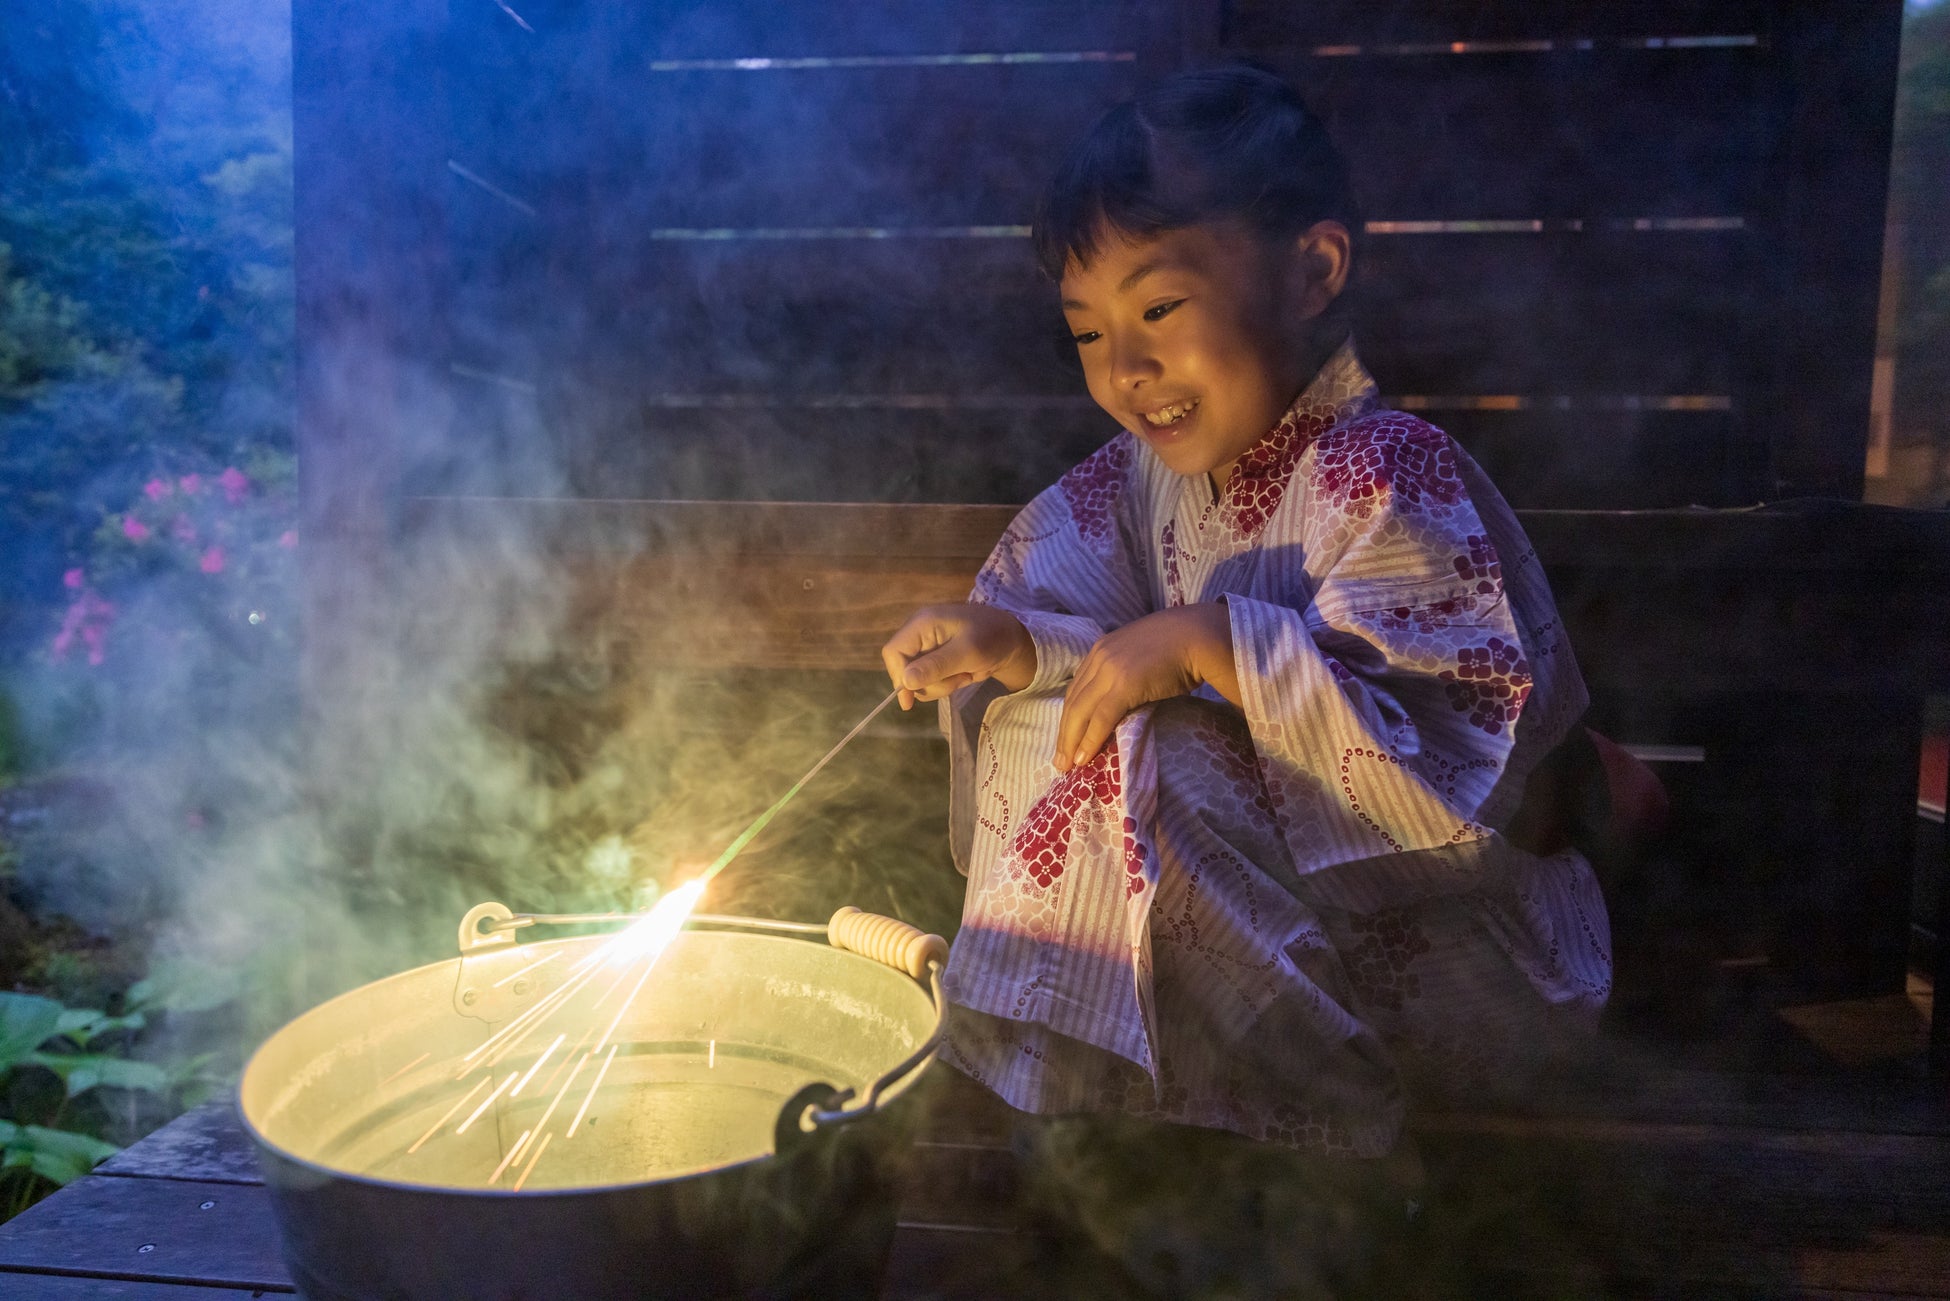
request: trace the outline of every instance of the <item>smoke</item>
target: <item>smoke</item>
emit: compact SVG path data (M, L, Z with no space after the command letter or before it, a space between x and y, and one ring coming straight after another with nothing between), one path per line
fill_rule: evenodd
M427 499L657 495L789 497L848 473L866 497L907 496L927 473L916 439L873 411L827 408L823 446L786 460L748 413L683 405L695 394L900 390L898 351L881 370L822 375L776 345L835 319L878 349L922 297L908 251L895 249L843 275L802 256L789 303L718 250L646 248L642 226L698 220L669 208L656 164L672 130L740 130L786 118L792 87L754 81L751 119L725 127L671 126L579 209L558 184L567 158L534 154L534 137L491 113L434 175L446 226L395 231L413 256L438 243L455 261L386 287L437 310L437 332L419 338L341 329L357 306L307 338L302 392L315 427L293 483L290 13L182 0L140 8L72 0L42 36L49 68L67 44L90 51L77 80L38 80L42 133L69 134L67 155L8 159L47 188L46 224L8 223L21 276L79 306L77 320L121 366L55 370L5 416L8 449L82 443L87 464L45 474L40 510L16 517L7 691L19 706L36 817L8 828L22 855L12 888L35 906L140 950L187 1001L237 1000L220 1045L232 1057L297 1009L366 980L453 954L453 925L483 898L536 912L640 909L683 872L707 863L886 692L877 671L785 673L650 663L588 592L634 564L658 565L668 539L575 530L515 508L425 505ZM877 722L713 886L709 909L816 921L846 902L950 930L961 891L944 843L946 756L928 713ZM122 186L150 242L103 256L68 199ZM694 178L696 212L776 177L777 158ZM370 268L324 233L298 274L360 289ZM95 600L103 651L54 649L62 605ZM497 108L519 118L575 87L547 80ZM949 392L967 373L919 363L907 382ZM236 503L213 495L226 469L249 483ZM803 420L790 410L765 413L774 433ZM576 47L601 62L604 31ZM531 34L484 5L515 41ZM350 87L340 112L366 111ZM909 360L932 351L910 334Z

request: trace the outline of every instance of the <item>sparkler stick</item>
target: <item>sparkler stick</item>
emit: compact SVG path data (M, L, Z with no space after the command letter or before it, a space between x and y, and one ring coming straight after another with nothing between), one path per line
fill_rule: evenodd
M774 804L732 842L698 880L709 881L725 868L792 800L798 793L870 723L897 698L899 692L891 692L862 719Z

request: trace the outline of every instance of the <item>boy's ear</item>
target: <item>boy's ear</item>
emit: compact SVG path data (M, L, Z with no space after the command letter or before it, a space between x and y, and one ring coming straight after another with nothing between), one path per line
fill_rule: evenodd
M1338 221L1325 220L1316 223L1298 236L1294 247L1295 265L1302 277L1298 298L1301 319L1313 319L1324 313L1345 288L1351 271L1352 239L1347 227Z

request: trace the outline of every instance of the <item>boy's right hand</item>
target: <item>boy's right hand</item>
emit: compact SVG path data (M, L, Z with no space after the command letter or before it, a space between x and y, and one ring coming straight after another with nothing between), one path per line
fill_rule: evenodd
M911 616L880 650L902 710L910 710L916 701L934 701L972 683L993 679L1012 692L1021 690L1033 680L1036 668L1035 646L1022 622L1009 612L990 606L967 603L924 607Z

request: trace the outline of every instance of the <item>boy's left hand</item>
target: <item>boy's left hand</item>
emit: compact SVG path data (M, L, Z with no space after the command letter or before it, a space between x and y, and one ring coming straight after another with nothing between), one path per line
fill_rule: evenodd
M1233 662L1229 615L1223 603L1206 603L1168 608L1133 621L1099 639L1080 663L1065 697L1053 763L1062 772L1092 760L1127 714L1146 704L1188 693L1209 682L1223 697L1237 704L1239 693Z

